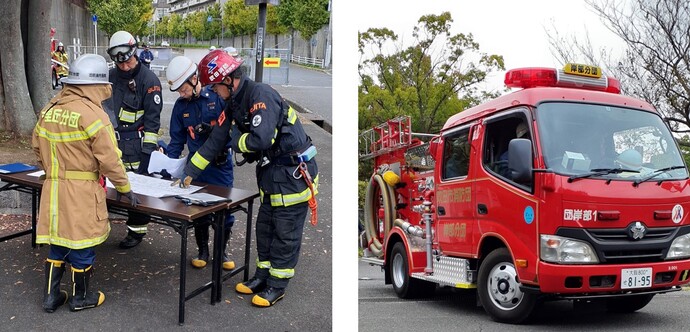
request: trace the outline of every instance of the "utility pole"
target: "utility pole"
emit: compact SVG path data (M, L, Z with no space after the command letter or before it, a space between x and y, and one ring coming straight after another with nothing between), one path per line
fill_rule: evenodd
M332 0L329 0L328 10L329 12L329 23L327 37L325 52L324 61L324 67L328 68L329 66L330 68L332 49L332 44L331 46L332 38Z
M259 5L257 33L256 57L255 80L257 82L262 82L263 72L264 39L265 35L266 21L267 4L271 4L276 6L279 5L279 0L245 0L245 5Z
M98 54L97 47L98 47L97 28L97 15L93 14L92 19L94 26L94 36L95 40L94 45L94 54Z

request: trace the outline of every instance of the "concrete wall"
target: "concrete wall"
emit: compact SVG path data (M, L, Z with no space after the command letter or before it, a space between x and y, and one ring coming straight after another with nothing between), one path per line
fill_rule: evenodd
M73 40L79 38L82 45L94 46L94 26L92 22L91 13L84 8L79 6L68 0L51 0L52 4L50 20L51 22L51 27L55 28L56 32L53 38L63 42L64 45L73 45ZM98 41L98 46L107 46L108 39L105 33L99 30Z

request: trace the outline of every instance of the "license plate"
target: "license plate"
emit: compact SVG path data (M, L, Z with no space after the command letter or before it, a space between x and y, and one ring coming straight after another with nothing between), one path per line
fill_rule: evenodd
M635 269L621 269L621 289L647 288L652 286L652 268L639 268Z

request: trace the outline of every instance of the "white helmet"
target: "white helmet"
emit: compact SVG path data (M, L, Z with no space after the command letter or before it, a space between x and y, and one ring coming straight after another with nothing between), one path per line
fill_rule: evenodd
M118 31L112 35L107 52L112 60L119 63L125 62L129 60L136 52L136 41L133 36L129 33L125 31Z
M215 46L210 46L209 49L209 51L213 51L217 49L216 48Z
M239 55L238 50L233 47L227 47L223 50L229 55L233 57L238 57Z
M166 78L170 87L170 91L177 91L184 83L189 81L192 76L196 74L197 65L190 59L184 56L177 56L171 60L167 68L166 73Z
M63 43L61 42L59 42L58 45L58 47L64 47Z
M69 69L69 74L67 78L62 80L63 83L76 85L97 84L111 84L109 81L109 70L105 58L96 54L84 54L75 60L71 65Z

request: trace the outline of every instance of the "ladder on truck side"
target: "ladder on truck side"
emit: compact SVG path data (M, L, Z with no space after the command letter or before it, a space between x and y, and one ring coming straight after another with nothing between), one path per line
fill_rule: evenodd
M410 116L400 116L387 121L371 129L366 130L360 133L359 142L359 158L362 160L367 160L375 157L403 147L408 146L412 143L411 120Z

